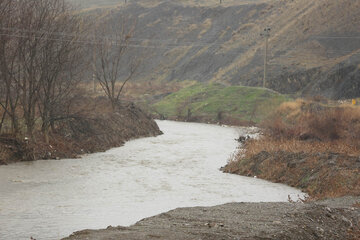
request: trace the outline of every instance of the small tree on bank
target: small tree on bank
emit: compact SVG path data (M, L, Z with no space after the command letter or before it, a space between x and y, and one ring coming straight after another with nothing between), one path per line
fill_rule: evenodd
M111 24L102 23L101 26L108 26L97 32L104 36L111 31L112 35L101 39L95 50L95 57L94 68L95 72L94 74L96 79L101 86L103 90L110 102L113 110L115 110L120 100L120 97L127 82L132 79L140 63L140 60L126 54L128 48L131 47L131 40L134 34L135 27L135 23L127 25L127 21L122 21L120 27L116 28L110 27ZM126 67L127 69L127 76L121 76L121 70Z

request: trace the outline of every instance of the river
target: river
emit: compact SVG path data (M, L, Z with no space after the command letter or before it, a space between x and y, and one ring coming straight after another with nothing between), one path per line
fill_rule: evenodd
M76 230L105 228L110 225L115 226L120 225L127 226L133 224L143 218L155 215L178 207L209 206L232 202L260 202L287 201L289 195L295 198L303 195L300 191L281 184L276 184L257 179L222 173L219 168L226 164L229 157L237 148L236 138L243 129L204 124L158 121L158 125L165 134L157 137L134 140L127 143L123 147L112 149L106 152L86 155L81 158L55 161L40 161L20 163L0 167L0 239L9 240L29 240L31 236L39 240L59 239L69 235Z

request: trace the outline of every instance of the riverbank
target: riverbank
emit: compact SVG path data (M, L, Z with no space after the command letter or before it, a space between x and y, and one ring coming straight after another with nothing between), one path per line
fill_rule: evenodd
M162 134L155 121L139 108L132 103L120 103L114 112L109 105L106 98L100 97L94 98L84 97L77 100L76 107L75 113L57 121L52 131L49 135L49 140L48 144L39 132L35 135L33 140L24 137L15 137L11 135L5 135L0 136L0 165L8 164L21 161L25 161L53 159L75 158L82 154L105 151L111 148L118 147L122 145L129 140L142 137L156 136Z
M103 230L86 230L75 233L65 240L100 239L233 239L335 239L345 239L354 240L360 238L360 181L360 168L357 135L357 125L358 113L357 108L331 106L317 102L299 100L294 103L285 103L275 112L277 116L281 116L281 120L272 118L268 122L263 124L263 132L259 139L248 140L241 146L244 150L238 152L222 171L248 176L254 176L275 182L284 183L301 189L310 195L309 201L294 203L234 203L208 208L182 208L142 220L136 224L127 228L123 227L109 227Z
M359 156L353 156L336 152L322 152L310 153L302 151L297 152L280 150L269 150L261 151L249 157L244 158L237 156L240 160L231 162L222 170L225 172L245 176L254 177L254 176L274 182L281 183L300 189L309 194L311 198L318 199L330 198L350 195L355 196L360 196L360 161ZM286 142L273 142L279 146L282 144L290 144ZM262 143L248 143L257 145Z
M310 101L298 100L294 102L285 103L275 112L273 117L263 124L263 134L260 138L248 141L242 146L243 150L237 153L222 170L226 172L247 176L254 176L274 182L283 183L300 189L309 194L312 199L320 199L347 196L360 196L360 143L359 134L360 124L358 120L360 115L360 108L355 106L336 106Z
M193 239L242 239L253 240L258 239L291 240L302 239L310 240L321 239L333 240L342 239L359 239L359 231L360 211L359 207L360 197L348 197L325 201L308 203L233 203L212 207L181 208L142 220L130 227L109 227L103 230L86 230L75 233L62 240L82 240L89 239L93 240L116 239L138 240L143 239L167 239L178 240Z

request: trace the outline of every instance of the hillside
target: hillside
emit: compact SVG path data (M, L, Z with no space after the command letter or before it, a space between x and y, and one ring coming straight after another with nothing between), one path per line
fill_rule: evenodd
M175 118L180 120L210 122L217 122L229 124L239 124L243 125L256 123L264 119L269 113L269 112L288 99L286 96L261 88L237 86L224 86L220 84L197 84L192 85L165 97L156 103L152 105L153 110L165 118Z
M136 20L137 28L128 57L141 54L146 56L136 79L143 81L172 81L195 80L201 82L215 82L236 85L258 86L262 84L263 69L264 39L259 35L266 26L272 27L269 42L269 54L268 87L280 92L302 95L322 95L337 99L359 96L359 84L357 80L360 75L359 67L360 57L359 25L360 21L360 2L351 0L338 1L334 0L296 0L242 1L228 0L221 4L217 0L209 1L200 0L196 1L132 0L126 4L122 1L114 1L106 0L94 5L89 1L84 10L91 14L96 7L105 7L108 18L108 24L118 24L124 16ZM81 0L68 0L77 3Z

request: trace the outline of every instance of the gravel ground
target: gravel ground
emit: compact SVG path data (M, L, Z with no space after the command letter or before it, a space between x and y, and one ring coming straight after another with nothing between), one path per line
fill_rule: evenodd
M359 229L360 215L359 203L360 197L347 197L309 203L233 203L212 207L181 208L142 220L130 227L109 227L103 230L86 230L75 233L63 240L83 240L87 239L96 240L124 239L128 240L143 239L170 239L174 240L201 239L247 239L272 239L276 240L291 239L295 240L306 239L359 239L360 235Z

